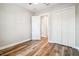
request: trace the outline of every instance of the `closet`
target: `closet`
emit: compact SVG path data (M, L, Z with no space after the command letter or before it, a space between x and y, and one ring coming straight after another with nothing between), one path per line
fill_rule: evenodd
M49 26L49 32L48 41L54 43L56 43L68 46L75 47L75 7L73 6L71 7L64 8L57 10L55 10L50 13Z

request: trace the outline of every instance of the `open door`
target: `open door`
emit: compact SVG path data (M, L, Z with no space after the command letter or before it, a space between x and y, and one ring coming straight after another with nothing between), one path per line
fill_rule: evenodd
M41 38L48 38L48 29L47 31L48 26L47 28L48 22L47 23L48 19L48 15L42 15L41 18Z

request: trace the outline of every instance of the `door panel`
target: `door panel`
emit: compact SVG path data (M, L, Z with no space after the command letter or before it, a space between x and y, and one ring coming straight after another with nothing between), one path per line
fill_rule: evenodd
M40 38L40 17L38 16L32 16L32 40L39 40Z
M61 15L62 17L62 44L73 47L75 46L75 11L74 7L70 7L72 8L68 8L64 10L63 9Z
M52 16L52 39L54 43L58 43L61 44L61 20L60 13L54 12L52 14L53 18Z

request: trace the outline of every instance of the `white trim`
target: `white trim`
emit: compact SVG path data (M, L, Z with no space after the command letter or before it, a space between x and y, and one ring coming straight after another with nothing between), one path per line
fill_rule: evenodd
M46 36L41 36L44 37L48 37Z
M41 40L41 38L34 38L31 40Z
M79 47L71 47L77 49L79 52ZM47 42L52 43L53 43L55 42L49 41ZM62 43L61 45L63 45ZM66 45L65 44L65 46L66 46Z
M53 43L53 42L48 40L49 43Z
M1 47L0 46L0 50L13 46L24 42L29 41L32 39L28 39L18 42L8 45Z
M47 42L52 43L54 43L62 45L64 44L54 42L50 41Z

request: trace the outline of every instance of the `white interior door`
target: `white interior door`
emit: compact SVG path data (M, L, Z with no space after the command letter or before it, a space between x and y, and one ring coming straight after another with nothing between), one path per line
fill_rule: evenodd
M38 16L32 16L32 40L40 40L40 17Z

